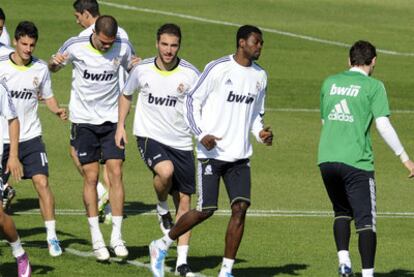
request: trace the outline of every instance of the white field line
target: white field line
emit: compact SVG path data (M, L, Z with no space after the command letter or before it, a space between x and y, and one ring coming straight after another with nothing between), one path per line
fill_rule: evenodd
M144 8L104 1L97 1L101 4L121 9L137 11L147 13L177 17L191 20L220 25L238 27L244 24L211 19L195 16L184 14L152 9ZM310 36L293 33L270 28L258 27L263 31L276 34L295 38L315 42L330 45L338 46L348 48L352 45L347 43L323 39ZM391 50L381 49L377 49L377 53L378 52L390 55L403 56L414 56L414 53L400 52Z
M333 212L329 211L295 210L248 210L248 216L253 217L333 217ZM414 218L414 212L377 212L377 217L382 218ZM69 216L85 215L85 210L81 209L58 209L54 212L58 215L71 215ZM155 210L126 209L123 211L127 214L137 214L147 216L156 214ZM15 212L15 214L22 215L40 215L40 209L31 209L31 210ZM231 214L231 210L217 210L214 215L223 216L228 216ZM172 213L175 212L171 210Z
M319 113L320 111L319 109L301 108L274 108L268 107L264 109L267 112L295 112L314 113ZM391 113L400 114L413 114L414 112L414 110L392 110ZM48 107L43 103L39 103L39 107L46 108L44 107ZM61 108L62 107L68 108L68 104L60 104ZM131 105L132 110L133 109L135 109L135 104Z

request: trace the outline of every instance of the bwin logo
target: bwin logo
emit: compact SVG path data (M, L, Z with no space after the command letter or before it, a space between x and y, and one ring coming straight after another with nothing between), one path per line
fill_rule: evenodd
M227 100L229 102L233 102L240 103L251 104L254 100L254 98L250 96L242 95L235 94L233 91L230 91Z
M33 90L24 88L22 91L18 91L12 90L10 92L11 97L14 98L27 99L31 99L33 95Z
M354 119L350 112L349 107L348 109L347 101L344 99L339 102L341 103L336 104L334 110L333 108L331 112L328 116L328 119L331 120L337 121L350 122L350 123L354 122Z
M113 73L109 73L106 71L105 71L102 73L90 73L86 70L84 70L83 78L89 80L89 79L93 81L108 81L112 80L112 79L114 75Z
M358 96L361 86L353 85L348 86L350 87L337 87L336 84L332 84L330 92L330 95L342 95L355 97Z
M177 98L172 96L167 95L167 97L158 97L154 96L150 93L148 97L148 103L158 105L162 105L175 107L175 106L177 102Z

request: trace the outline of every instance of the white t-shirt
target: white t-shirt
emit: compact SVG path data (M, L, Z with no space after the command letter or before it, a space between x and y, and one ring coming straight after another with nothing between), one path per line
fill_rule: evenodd
M8 92L7 86L4 81L0 79L0 116L4 118L1 119L4 120L8 123L8 121L17 117L17 113L14 106L11 98ZM3 136L0 135L0 156L0 160L2 160L3 148ZM0 134L4 132L3 128L3 124L0 124ZM1 165L0 163L0 167L1 169Z
M5 55L9 55L10 53L14 52L14 49L0 42L0 57Z
M11 42L9 34L7 30L6 26L3 26L3 31L1 35L0 36L0 43L3 43L5 45L10 46Z
M250 130L260 142L259 133L263 128L264 101L267 84L267 74L261 67L254 63L248 67L241 66L230 55L209 63L195 85L187 95L184 110L188 124L199 141L208 133L222 139L217 141L216 147L209 151L199 142L197 148L197 158L211 158L231 162L250 157L252 153L252 148L249 137Z
M148 137L168 146L181 150L192 150L192 136L183 116L183 106L184 96L196 81L200 72L193 65L182 59L180 59L177 67L170 71L161 71L155 64L155 57L143 61L131 72L123 90L123 95L132 95L134 92L139 91L135 114L133 135L144 137Z
M119 82L119 69L122 65L123 69L127 69L133 50L132 46L128 41L117 38L111 48L106 52L102 52L94 48L91 42L91 36L85 36L81 37L73 37L66 41L63 46L59 49L59 53L68 55L67 63L72 63L74 72L72 78L72 86L69 106L70 112L70 120L74 123L88 123L98 125L108 121L115 123L118 121L118 98L120 93Z
M3 56L0 60L0 79L4 78L17 113L20 123L20 137L19 142L26 141L41 135L42 133L40 120L37 113L38 107L38 98L40 95L43 99L47 99L53 96L50 75L47 65L45 62L34 57L29 65L25 66L19 66L13 63L11 59L7 56ZM3 133L4 143L9 143L8 124L3 119Z

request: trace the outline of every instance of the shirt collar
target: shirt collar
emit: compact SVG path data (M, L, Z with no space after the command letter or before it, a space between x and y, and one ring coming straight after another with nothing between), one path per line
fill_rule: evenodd
M368 73L367 73L363 70L357 67L353 67L349 69L349 71L356 72L358 72L366 76L368 76Z

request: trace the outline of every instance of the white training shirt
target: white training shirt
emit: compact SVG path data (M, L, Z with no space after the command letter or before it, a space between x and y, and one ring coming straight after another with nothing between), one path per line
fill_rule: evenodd
M8 127L8 121L17 117L17 114L11 98L8 92L7 86L4 81L0 79L0 116L3 117L2 120L5 120ZM3 148L3 136L0 135L0 160L2 160ZM3 129L3 124L0 124L0 134L2 134L4 130ZM0 167L1 169L1 164Z
M0 57L5 55L9 55L12 52L14 52L14 49L0 42Z
M3 26L3 31L1 35L0 36L0 43L4 44L5 45L10 46L11 42L9 34L7 30L6 26Z
M197 158L211 158L231 162L250 157L252 153L252 147L249 138L250 130L260 142L259 133L263 128L262 116L264 115L264 101L267 84L267 76L265 71L255 63L248 67L242 66L235 61L232 54L209 63L195 85L188 94L186 98L186 104L184 110L188 124L199 141L208 134L221 138L213 149L209 151L199 142L197 148Z
M180 150L192 150L192 136L183 116L183 103L185 95L198 78L199 72L193 65L181 58L176 68L170 71L163 71L158 68L155 63L155 57L143 61L131 72L123 90L123 95L132 95L134 92L139 91L134 120L134 135L144 137L148 137L161 143Z
M34 57L29 65L25 66L19 66L13 63L9 56L2 56L0 59L0 79L4 78L17 113L20 123L20 137L19 142L26 141L41 135L42 132L40 120L37 113L38 107L38 97L40 96L44 99L48 99L53 96L50 74L46 63L45 62ZM3 133L4 143L9 143L9 139L8 126L7 122L3 119Z
M63 46L59 49L59 53L64 54L68 54L68 59L65 63L72 63L73 67L71 95L69 104L70 114L69 118L74 123L86 123L98 125L108 121L114 123L118 122L118 98L120 93L119 82L119 69L121 65L126 70L133 52L133 48L129 42L118 37L110 49L106 52L101 52L93 47L91 41L91 36L85 36L81 37L73 37L66 41Z

